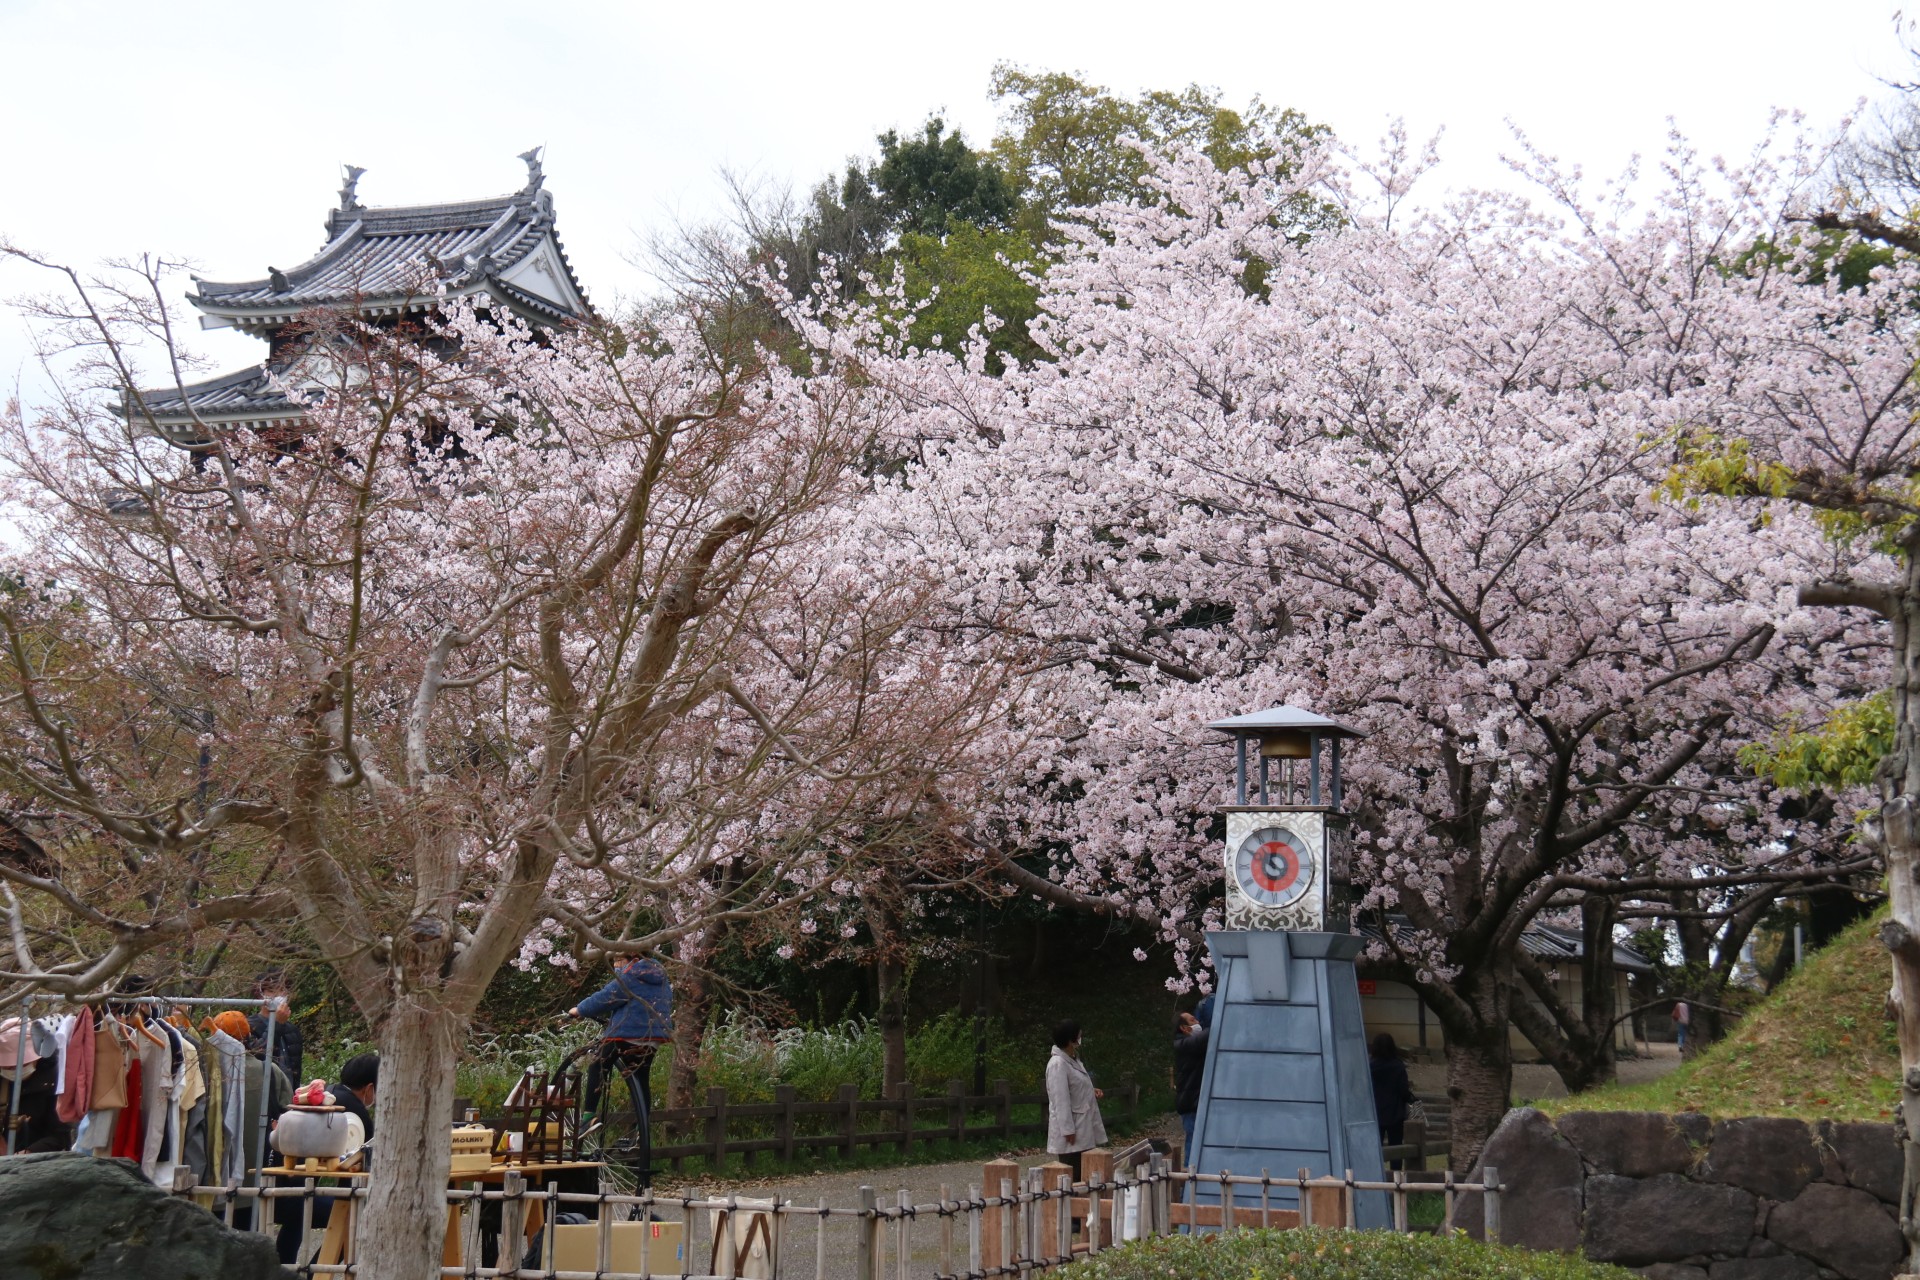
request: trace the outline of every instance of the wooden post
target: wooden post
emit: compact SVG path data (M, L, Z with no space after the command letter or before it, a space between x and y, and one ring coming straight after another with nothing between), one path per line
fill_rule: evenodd
M724 1087L712 1087L707 1092L707 1103L714 1113L707 1122L707 1138L710 1166L716 1173L724 1171L726 1160L726 1114L728 1093Z
M855 1262L856 1280L877 1280L877 1259L879 1240L875 1189L871 1186L860 1186L858 1196L861 1216L858 1222L858 1239Z
M956 1079L948 1081L948 1124L950 1141L957 1143L963 1140L966 1111L965 1100L965 1087L962 1081Z
M1486 1165L1484 1169L1483 1190L1483 1220L1485 1243L1498 1244L1500 1240L1501 1226L1499 1181L1496 1167Z
M838 1099L846 1108L843 1123L841 1150L843 1156L850 1158L854 1153L857 1130L859 1097L857 1085L852 1084L843 1084L839 1087Z
M988 1252L983 1225L985 1211L979 1204L983 1197L982 1186L970 1185L968 1189L970 1202L968 1212L968 1270L970 1275L980 1275L986 1271Z
M1012 1260L1011 1249L1004 1246L1003 1222L1011 1209L1001 1205L988 1205L982 1209L979 1232L982 1238L982 1264L974 1269L989 1271L1009 1265ZM1002 1187L1018 1176L1018 1166L1011 1160L1002 1159L986 1162L982 1169L982 1186L987 1197L1002 1197Z
M941 1272L943 1276L953 1274L953 1207L950 1200L949 1184L941 1183L939 1189L941 1240Z
M995 1081L993 1089L996 1103L996 1120L999 1133L1003 1139L1011 1136L1011 1082L1003 1078Z
M1071 1211L1071 1194L1072 1179L1069 1172L1063 1169L1053 1180L1058 1194L1054 1219L1054 1237L1058 1258L1063 1265L1073 1261L1073 1221Z
M515 1170L509 1169L502 1176L503 1194L498 1264L499 1271L508 1274L517 1273L520 1261L526 1249L525 1216L525 1176Z
M794 1111L796 1092L793 1086L781 1085L775 1087L775 1101L782 1109L777 1121L779 1128L778 1135L781 1145L780 1150L782 1161L790 1165L795 1155L795 1116Z
M1039 1228L1034 1235L1032 1253L1037 1264L1044 1250L1052 1251L1069 1230L1070 1215L1065 1196L1058 1199L1048 1199L1037 1202ZM1038 1166L1033 1172L1040 1191L1051 1194L1070 1177L1070 1168L1062 1162L1050 1161ZM1066 1252L1070 1260L1070 1249Z
M1330 1179L1311 1179L1302 1203L1309 1211L1309 1216L1304 1220L1315 1226L1338 1229L1348 1225L1345 1211L1346 1189L1343 1183Z
M1087 1238L1090 1252L1097 1252L1104 1243L1111 1244L1114 1238L1111 1234L1103 1236L1103 1232L1110 1230L1103 1224L1102 1205L1104 1190L1114 1179L1114 1156L1110 1148L1097 1147L1082 1153L1082 1176L1087 1185ZM1117 1221L1120 1206L1116 1200L1113 1212Z
M901 1082L898 1089L902 1127L898 1150L904 1156L908 1153L913 1139L915 1090L911 1080Z

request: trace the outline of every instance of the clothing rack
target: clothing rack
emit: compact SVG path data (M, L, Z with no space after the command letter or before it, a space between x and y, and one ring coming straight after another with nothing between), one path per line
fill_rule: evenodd
M254 1008L264 1010L278 1009L279 999L226 999L199 997L139 996L104 996L91 1003L74 1000L66 996L43 993L30 993L20 998L21 1008L18 1024L19 1044L12 1086L5 1154L13 1155L16 1149L23 1080L27 1073L17 1065L25 1060L25 1044L29 1029L28 1006L33 1003L72 1004L92 1012L92 1003L119 1006L133 1005L166 1008L183 1007ZM271 1084L272 1056L276 1020L269 1015L265 1020L259 1125L252 1176L256 1187L261 1183L260 1169L264 1166L269 1123L268 1113L272 1090Z

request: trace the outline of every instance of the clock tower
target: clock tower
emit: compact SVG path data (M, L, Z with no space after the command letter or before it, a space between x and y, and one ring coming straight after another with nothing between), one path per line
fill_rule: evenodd
M1349 727L1301 708L1284 705L1215 722L1208 728L1229 735L1236 745L1232 802L1220 810L1224 818L1225 930L1206 935L1215 970L1215 1003L1189 1165L1197 1172L1290 1177L1303 1167L1316 1176L1351 1174L1369 1182L1384 1177L1354 960L1364 944L1348 930L1347 818L1342 807L1342 744L1363 736ZM1356 1226L1386 1226L1389 1214L1383 1192L1353 1196ZM1197 1182L1197 1202L1219 1204L1221 1187ZM1234 1195L1241 1204L1259 1205L1259 1187L1238 1187ZM1298 1192L1275 1188L1272 1199L1293 1206Z
M1236 752L1234 804L1223 807L1226 829L1226 921L1231 929L1313 931L1346 929L1346 819L1341 810L1341 743L1361 735L1344 725L1302 709L1284 706L1214 722L1209 728L1233 736ZM1258 764L1250 770L1250 754Z

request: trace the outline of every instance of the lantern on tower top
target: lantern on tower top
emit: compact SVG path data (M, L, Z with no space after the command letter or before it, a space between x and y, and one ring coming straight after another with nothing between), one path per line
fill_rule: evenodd
M1364 736L1352 728L1299 707L1282 706L1216 721L1207 727L1234 738L1236 751L1234 802L1221 810L1225 818L1226 923L1229 929L1310 932L1346 930L1346 820L1342 807L1341 742Z

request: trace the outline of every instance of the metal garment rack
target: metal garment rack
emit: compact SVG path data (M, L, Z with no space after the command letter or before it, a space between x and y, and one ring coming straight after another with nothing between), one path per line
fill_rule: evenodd
M6 1143L6 1155L14 1155L17 1143L22 1086L26 1071L19 1066L25 1058L25 1044L29 1029L28 1006L34 1003L68 1004L85 1009L90 1017L96 1004L113 1006L248 1008L265 1010L278 1009L279 999L227 999L196 997L139 996L129 997L104 996L90 1003L74 1000L69 997L43 993L30 993L21 998L21 1011L18 1023L18 1044ZM268 1133L268 1113L272 1090L271 1085L272 1055L276 1020L270 1016L266 1018L258 1130L253 1171L254 1186L260 1186Z

